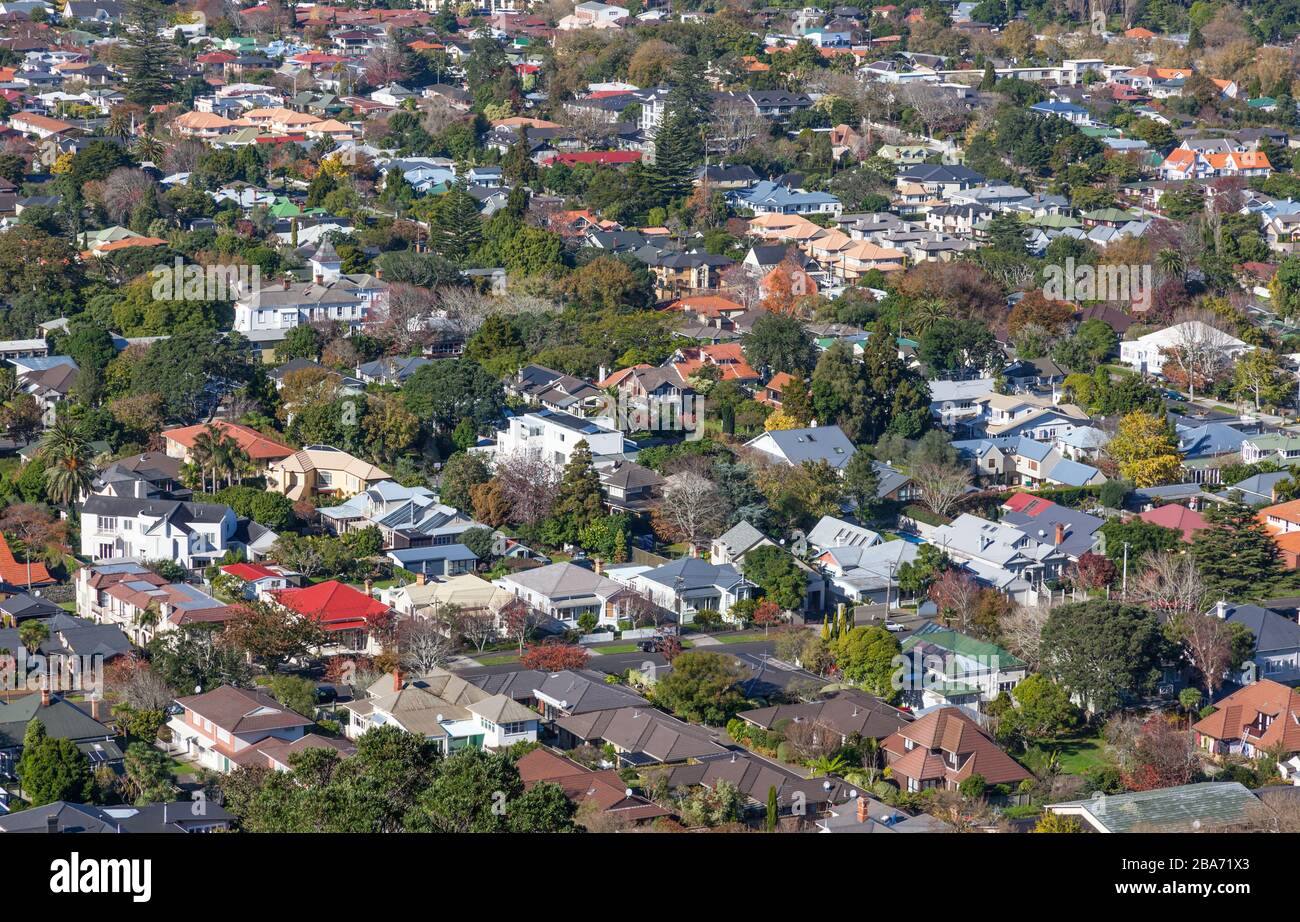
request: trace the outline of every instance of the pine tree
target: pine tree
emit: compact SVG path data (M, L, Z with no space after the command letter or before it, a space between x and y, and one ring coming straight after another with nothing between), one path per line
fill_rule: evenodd
M588 443L583 439L576 445L562 476L552 511L556 537L567 543L576 543L583 529L604 516L604 499L599 477L592 464L592 457Z
M430 243L434 250L444 258L463 264L482 240L482 230L477 201L466 191L465 183L460 181L437 200L431 210L430 221Z
M766 827L767 831L772 832L776 830L778 818L778 807L777 790L775 786L769 786L767 800Z
M166 24L166 14L162 5L155 0L128 0L125 10L127 36L121 57L122 66L127 76L126 95L128 101L142 105L165 103L171 99L175 86L172 69L176 54L176 47L158 32Z

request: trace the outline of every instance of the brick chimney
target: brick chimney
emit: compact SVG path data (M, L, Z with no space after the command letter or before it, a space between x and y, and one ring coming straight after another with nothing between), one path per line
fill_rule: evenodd
M1058 547L1063 544L1065 537L1065 526L1061 523L1057 523L1055 527L1055 543Z
M598 575L603 574L604 566L604 561L598 557L593 560L594 566L594 572Z
M41 707L49 707L51 703L51 695L48 682L42 683L41 692Z
M858 796L857 803L856 818L859 823L865 823L869 818L868 800L863 796Z
M398 692L402 691L403 677L400 667L394 669L393 675L394 679L394 686L393 688L394 692Z
M416 574L416 586L425 586L427 582L427 576L424 572L420 572Z
M90 714L91 718L95 720L100 720L100 699L96 697L89 698Z
M364 588L365 594L369 597L373 597L373 583L371 579L367 578L364 582Z

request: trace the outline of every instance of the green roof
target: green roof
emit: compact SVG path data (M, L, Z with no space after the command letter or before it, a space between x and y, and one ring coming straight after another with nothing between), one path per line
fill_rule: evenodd
M902 645L902 652L907 653L919 642L925 642L958 655L989 660L996 660L1000 669L1012 669L1026 666L1024 662L1000 646L977 639L953 630L936 630L911 635Z
M1256 108L1263 108L1276 105L1276 100L1271 97L1262 97L1254 99L1248 100L1247 105Z
M1098 795L1090 799L1050 805L1049 809L1068 814L1083 814L1109 832L1116 833L1135 831L1190 832L1198 829L1211 830L1243 822L1260 801L1239 782L1207 782L1110 796Z
M1105 208L1089 212L1084 215L1085 219L1096 221L1126 221L1135 220L1135 215L1129 212L1116 208Z
M1113 138L1122 136L1122 132L1115 128L1103 126L1084 126L1079 129L1086 136L1094 138Z
M1077 219L1069 216L1056 214L1049 214L1038 217L1030 217L1027 223L1040 227L1061 229L1062 228L1076 228L1081 227L1081 222Z

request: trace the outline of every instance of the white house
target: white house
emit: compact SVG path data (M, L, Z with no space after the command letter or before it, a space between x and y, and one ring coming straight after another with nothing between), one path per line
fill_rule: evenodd
M609 568L609 578L627 586L662 608L676 612L681 623L690 623L699 611L714 610L728 620L730 609L736 602L753 597L756 586L744 578L738 570L729 564L716 564L697 558L687 557L656 567L629 565Z
M1225 363L1254 348L1238 338L1198 320L1192 320L1171 326L1148 334L1137 339L1120 343L1120 362L1143 374L1163 375L1166 364L1169 360L1168 350L1218 351Z
M625 450L623 433L591 418L583 418L552 410L542 410L513 417L509 420L507 428L498 432L494 455L497 460L517 455L532 454L557 467L562 467L568 463L577 445L585 440L593 458L620 454Z
M173 561L191 570L207 567L240 545L236 538L238 522L232 509L225 505L98 495L91 495L83 504L81 522L81 555L97 561L125 558Z

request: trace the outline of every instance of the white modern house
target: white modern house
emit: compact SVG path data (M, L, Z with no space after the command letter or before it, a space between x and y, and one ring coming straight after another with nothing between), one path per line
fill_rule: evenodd
M736 602L753 597L757 587L730 564L714 564L702 559L687 557L657 567L630 565L608 568L609 578L628 587L660 607L676 613L681 623L690 623L699 611L714 610L728 620L730 609Z
M510 418L506 428L498 432L493 454L497 460L518 455L534 455L557 467L566 466L579 442L586 442L593 459L622 454L625 448L623 433L595 419L583 418L552 410L541 410Z
M571 563L562 562L509 574L494 581L497 586L507 591L533 608L571 628L577 628L579 619L585 614L594 614L599 625L616 625L619 619L618 603L631 597L626 586L603 574Z
M148 560L171 560L191 570L203 568L215 562L240 544L236 537L238 524L234 511L225 505L142 498L91 495L82 507L80 552L83 556L98 561L125 558Z

